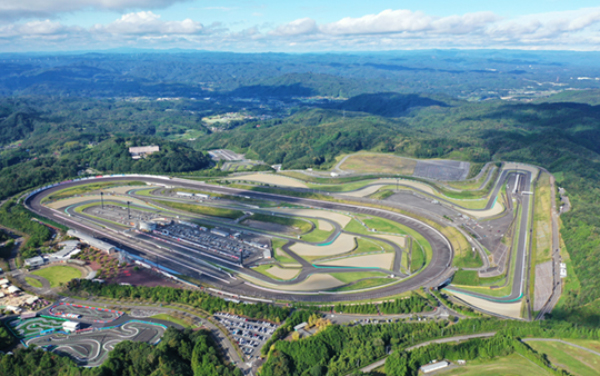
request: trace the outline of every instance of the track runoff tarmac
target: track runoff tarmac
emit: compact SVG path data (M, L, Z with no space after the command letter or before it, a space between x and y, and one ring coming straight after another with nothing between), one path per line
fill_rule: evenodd
M146 243L140 244L139 239L133 240L118 233L99 228L95 229L68 218L64 214L41 205L41 200L56 191L80 185L89 184L90 180L66 183L38 193L27 200L28 206L35 212L72 228L87 232L114 243L121 248L141 254L152 254L152 257L161 257L161 263L179 270L185 269L185 274L195 273L198 277L209 279L209 283L225 291L238 295L244 294L263 298L296 301L341 301L383 298L419 288L423 286L437 286L451 265L453 253L450 243L443 235L433 228L411 217L382 209L293 197L277 194L266 193L209 185L199 182L176 178L137 176L132 176L97 178L103 181L125 181L134 179L156 184L192 188L233 195L240 195L255 199L277 201L310 207L377 216L392 220L417 231L431 244L433 253L431 262L419 273L411 278L395 284L368 291L350 292L342 294L327 292L316 292L312 293L283 291L272 288L265 288L241 281L228 273L215 273L214 268L207 273L204 260L196 258L198 262L193 268L189 263L174 264L169 262L174 261L168 250L156 248L149 250ZM503 173L494 190L494 194L498 193L507 176ZM208 261L215 263L215 258ZM522 276L522 272L514 275ZM239 268L241 272L247 271ZM234 270L230 265L225 265Z

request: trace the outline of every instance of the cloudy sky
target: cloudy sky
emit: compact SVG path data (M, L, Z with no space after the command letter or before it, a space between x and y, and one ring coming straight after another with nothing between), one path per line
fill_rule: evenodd
M283 51L287 52L445 48L502 48L600 50L600 3L596 0L492 0L417 0L394 1L382 0L232 0L215 1L205 0L0 0L0 51L94 50L123 47L148 48L177 48L234 51Z

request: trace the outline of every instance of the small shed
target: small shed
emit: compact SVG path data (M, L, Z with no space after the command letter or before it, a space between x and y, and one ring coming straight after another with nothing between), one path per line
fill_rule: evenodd
M432 363L425 365L421 367L421 371L426 374L429 373L448 367L450 363L446 361L439 361L441 362Z
M18 287L14 286L9 286L7 290L9 294L15 294L20 292L21 291Z
M302 322L304 323L299 324L294 327L294 331L297 331L304 328L308 325L307 322Z

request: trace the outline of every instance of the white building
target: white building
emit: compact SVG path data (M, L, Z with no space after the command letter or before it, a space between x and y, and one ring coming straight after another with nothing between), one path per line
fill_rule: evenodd
M421 367L421 371L426 374L429 373L448 367L450 363L446 361L439 361L441 362L432 363L425 365Z
M139 159L143 157L145 157L154 153L155 152L159 152L160 150L159 146L145 146L141 147L131 147L129 148L129 152L132 158L135 159Z
M69 321L65 321L62 326L65 331L70 333L80 329L80 324L79 322Z
M45 261L41 256L36 256L25 260L24 263L26 266L33 267L37 267L42 265L46 262Z
M92 248L99 249L97 250L103 251L109 254L117 250L112 244L110 244L95 238L92 236L76 230L70 229L67 233L68 236L79 238L83 242L88 244Z

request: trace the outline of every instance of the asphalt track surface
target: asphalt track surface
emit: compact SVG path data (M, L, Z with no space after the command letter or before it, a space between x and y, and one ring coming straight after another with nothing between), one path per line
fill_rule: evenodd
M54 334L30 339L25 342L27 346L35 345L39 347L53 345L52 351L62 355L66 355L73 359L80 365L91 367L99 366L107 357L109 352L119 343L126 340L155 344L159 342L166 329L162 326L145 323L135 322L128 322L117 328L113 328L102 330L95 329L88 332L84 332L75 334Z
M168 180L158 178L137 176L135 177L116 177L102 178L102 181L127 181L133 178L155 184L180 186L185 188L202 189L225 194L242 195L261 200L273 200L317 208L379 216L397 222L418 232L432 245L433 254L430 263L417 275L396 284L369 291L341 294L323 292L311 293L280 291L253 285L249 283L240 283L240 279L228 280L209 278L209 283L227 292L273 299L296 301L344 301L351 300L376 299L398 294L428 285L441 276L450 266L454 254L450 244L444 236L433 228L410 217L385 210L338 203L292 197L205 184L198 182L176 178ZM62 213L41 205L41 200L56 191L80 185L88 184L94 180L86 180L75 182L66 183L41 192L29 198L26 202L32 211L70 227L89 233L94 232L98 236L110 239L121 248L125 244L143 254L147 250L138 243L112 232L99 229L92 231L85 224L67 217ZM203 267L200 272L204 278L208 273L201 273L207 270ZM343 269L333 269L338 273ZM226 267L234 268L230 264ZM209 261L216 262L215 258Z
M104 181L127 181L133 179L161 185L165 185L204 190L231 195L242 195L253 199L277 201L303 206L382 217L404 225L418 232L431 244L433 252L431 261L420 273L398 283L373 290L341 294L328 292L305 293L284 291L257 286L250 283L243 283L235 277L227 279L224 273L207 273L207 267L202 265L202 258L196 258L198 262L194 267L198 275L209 278L209 283L225 291L236 294L242 294L269 299L297 301L341 301L383 298L416 289L422 286L435 286L451 265L453 253L450 243L443 235L433 228L411 217L386 210L347 204L286 196L282 195L211 185L199 182L177 178L169 179L139 176L100 178ZM121 248L144 254L149 252L148 247L140 247L140 239L133 240L109 231L98 229L90 231L90 227L69 218L59 212L41 205L41 200L56 191L72 187L91 183L93 179L62 184L39 193L29 198L26 202L32 211L70 227L86 232L92 232L97 236L112 240ZM503 171L497 182L486 208L492 206L510 171ZM522 277L522 257L519 256L515 276L515 282ZM154 253L155 257L161 257L161 264L169 264L170 261L166 250L160 256ZM524 200L523 213L528 213L529 195ZM513 300L518 294L512 294L503 300ZM513 290L518 289L523 283L513 283ZM529 177L526 182L525 190L529 190ZM523 255L525 250L520 247L518 252ZM521 221L521 226L526 226L528 221ZM179 264L191 268L190 264ZM520 235L525 236L522 228ZM238 270L247 273L247 269ZM519 240L519 245L525 244ZM216 259L209 259L214 263ZM234 269L230 264L228 268Z
M491 297L487 295L454 287L451 287L451 290L492 301L509 303L517 301L524 296L525 281L527 264L526 259L530 235L530 206L534 197L533 194L522 194L522 192L531 192L531 172L527 171L519 170L521 177L519 180L519 188L516 196L521 203L521 216L519 226L519 236L516 251L514 257L516 257L514 275L511 293L504 297ZM508 176L507 171L504 171L502 175L505 181ZM495 190L497 194L501 185L499 184ZM512 268L511 263L508 268ZM509 269L506 273L510 273Z

